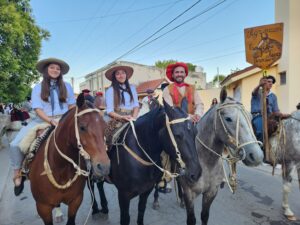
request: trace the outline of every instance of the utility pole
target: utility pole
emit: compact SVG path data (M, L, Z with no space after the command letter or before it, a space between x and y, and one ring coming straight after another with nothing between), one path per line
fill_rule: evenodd
M217 87L221 86L220 85L219 76L219 67L217 67Z
M74 90L74 77L71 77L71 85Z

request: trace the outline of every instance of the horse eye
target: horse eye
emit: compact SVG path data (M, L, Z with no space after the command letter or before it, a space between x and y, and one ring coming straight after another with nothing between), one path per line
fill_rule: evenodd
M80 128L80 131L86 131L86 128L85 127L81 125L79 128Z
M232 122L232 119L229 117L227 117L224 119L228 122Z

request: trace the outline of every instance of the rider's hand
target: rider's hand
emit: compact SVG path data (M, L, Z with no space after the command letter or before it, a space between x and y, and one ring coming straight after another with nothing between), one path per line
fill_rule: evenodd
M201 117L199 116L201 115L196 114L194 115L190 115L190 117L193 123L195 123L199 121Z
M56 120L52 119L51 118L50 123L52 126L57 126L58 124L58 122Z
M124 115L120 117L123 118L121 119L129 122L134 119L133 118L133 117L129 115Z
M260 79L259 86L264 87L267 83L267 78L264 78L264 77Z

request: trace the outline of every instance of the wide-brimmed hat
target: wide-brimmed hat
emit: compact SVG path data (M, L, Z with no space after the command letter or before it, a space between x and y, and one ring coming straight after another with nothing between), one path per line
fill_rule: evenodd
M133 70L134 71L132 67L126 66L116 66L112 68L111 68L105 72L105 75L108 80L112 81L112 76L115 71L120 70L124 70L126 72L127 78L128 79L130 79L133 74Z
M186 64L182 62L178 62L174 64L169 64L166 69L166 75L170 81L174 81L173 76L172 78L172 74L175 68L180 66L184 68L185 70L186 76L188 76L188 68L187 64Z
M84 89L83 88L82 93L89 93L92 92L88 89Z
M37 63L36 68L40 73L43 73L46 67L50 64L58 64L60 66L61 72L62 75L66 74L69 70L69 66L65 61L55 58L49 58L41 60Z

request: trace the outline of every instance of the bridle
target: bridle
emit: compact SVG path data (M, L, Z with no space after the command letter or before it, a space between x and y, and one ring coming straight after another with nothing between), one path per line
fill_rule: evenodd
M148 154L144 148L140 144L138 139L133 121L129 121L130 125L132 129L134 137L135 137L137 144L144 154L149 161L146 161L136 154L134 152L130 147L126 145L125 140L127 133L124 135L122 143L113 143L118 147L119 145L123 146L126 151L134 158L143 165L146 166L153 166L153 165L159 169L163 174L164 177L176 177L182 174L172 173L169 171L159 166ZM181 169L184 171L185 167L185 164L182 159L181 154L179 150L173 133L170 126L172 124L182 123L183 122L190 119L189 117L177 119L170 121L169 122L169 118L166 113L166 125L170 138L175 150L176 154L176 159L179 164Z
M231 157L237 159L237 161L242 160L244 160L246 156L245 150L242 148L244 147L251 144L257 144L262 145L262 143L261 142L256 140L256 138L252 129L250 129L250 133L252 137L253 141L249 141L244 143L240 143L239 139L239 135L240 129L239 130L240 122L240 113L238 113L236 123L236 129L235 137L233 136L229 133L227 128L221 115L221 111L224 109L229 108L235 108L240 111L246 120L248 127L251 128L251 122L243 105L235 103L222 103L224 104L220 104L215 115L214 122L214 131L216 134L217 128L217 117L220 120L224 131L228 138L230 144L234 146L234 147L227 145L225 145L228 149ZM240 151L244 151L242 153L242 155Z
M76 180L80 175L88 177L90 172L91 165L91 161L89 153L84 149L81 143L80 138L78 126L78 117L79 117L85 114L93 112L97 112L100 113L100 110L96 109L89 108L81 111L78 114L78 107L76 106L74 117L75 123L74 121L75 129L75 135L77 142L77 147L79 150L78 157L78 161L79 163L77 164L69 157L62 152L57 145L56 140L56 136L55 134L58 126L55 127L55 128L48 138L46 144L44 154L44 172L40 175L47 175L47 176L49 180L56 188L61 189L66 189L70 187ZM59 154L66 160L72 164L76 171L75 174L72 179L69 180L66 184L62 185L58 184L55 179L52 172L48 159L49 143L52 136L53 136L53 139L55 147ZM86 163L88 169L86 170L81 169L80 164L80 160L81 156L85 159Z
M227 128L221 115L221 110L228 108L235 108L241 111L242 115L245 117L248 127L251 128L251 123L249 118L243 105L235 103L224 103L218 105L216 111L214 119L214 132L217 133L217 117L220 120L224 131L225 132L230 143L233 147L225 144L229 152L229 157L226 157L218 153L214 150L205 144L197 135L196 140L203 146L212 153L216 155L222 159L222 162L227 161L229 164L232 171L233 176L231 178L229 182L224 165L224 163L222 163L225 178L228 185L232 193L234 193L233 187L234 189L236 186L236 181L235 177L236 172L236 168L235 164L240 160L244 160L246 156L246 151L242 148L251 144L257 144L262 145L262 143L257 140L252 129L249 129L254 141L249 141L241 144L239 141L239 132L240 118L240 114L238 114L236 125L236 132L234 137L229 133ZM240 151L243 151L241 155Z

